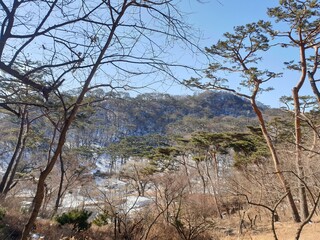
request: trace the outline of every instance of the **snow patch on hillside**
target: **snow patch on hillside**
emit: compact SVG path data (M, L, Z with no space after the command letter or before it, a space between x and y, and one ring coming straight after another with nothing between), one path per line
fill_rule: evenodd
M95 181L97 186L100 188L102 187L105 188L110 189L108 190L115 189L121 189L127 185L128 183L125 182L115 178L108 178L108 179L100 177L95 177Z
M83 207L87 205L91 205L96 204L98 203L94 200L90 198L85 197L80 195L76 195L69 193L68 194L67 193L63 199L62 204L63 208L70 208L70 209L74 208L78 208Z
M147 197L135 196L129 196L124 200L126 200L120 207L119 209L125 212L125 213L129 213L130 212L139 210L140 208L148 206L152 201L153 200Z

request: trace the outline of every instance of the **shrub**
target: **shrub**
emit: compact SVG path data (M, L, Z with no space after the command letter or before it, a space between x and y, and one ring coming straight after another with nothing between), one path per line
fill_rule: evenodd
M69 224L73 224L73 230L77 231L78 232L83 230L87 230L91 225L88 221L89 217L91 216L92 212L88 212L88 211L83 209L81 210L75 209L65 213L63 213L63 214L56 217L56 221L60 224L62 225Z
M2 218L4 218L6 213L6 209L0 206L0 221L4 219Z
M110 219L110 216L108 212L106 210L105 212L98 214L95 219L94 219L92 223L100 227L103 226L107 225Z

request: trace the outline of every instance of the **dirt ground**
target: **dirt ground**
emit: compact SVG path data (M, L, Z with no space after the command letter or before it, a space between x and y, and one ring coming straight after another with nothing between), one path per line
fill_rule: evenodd
M265 226L265 228L261 227L255 230L250 230L246 231L240 236L237 234L223 238L223 240L274 240L273 234L270 227ZM276 223L276 229L277 235L279 240L294 240L295 238L296 232L300 224L290 223L284 223L278 222L280 223ZM305 225L302 232L300 236L300 240L320 240L320 221L315 219L312 223Z

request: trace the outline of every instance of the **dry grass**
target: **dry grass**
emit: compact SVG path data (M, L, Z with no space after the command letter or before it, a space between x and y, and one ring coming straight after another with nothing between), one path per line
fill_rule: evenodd
M6 213L4 217L0 222L0 239L11 240L15 240L20 238L23 226L27 220L27 216L21 213L20 209L20 205L18 201L16 199L12 198L13 199L9 199L5 202L2 202L1 207L5 209Z
M226 217L225 219L214 218L214 229L208 229L202 234L198 236L195 240L274 240L270 225L270 217L267 213L259 211L256 209L249 209L245 210L245 215L241 215L241 211ZM72 239L73 240L109 240L114 239L114 227L113 222L103 227L98 227L94 225L86 231L76 233L72 230L72 226L59 226L56 222L43 219L38 219L33 231L45 236L46 240ZM15 240L19 238L23 226L27 219L26 215L19 211L17 204L12 201L6 206L7 212L5 217L0 223L0 239ZM166 240L170 239L175 240L180 240L181 238L174 227L164 223L163 219L159 219L150 231L148 239ZM299 224L284 221L276 223L276 231L279 240L294 240ZM316 240L320 239L320 216L315 216L311 224L307 224L304 228L301 235L300 240ZM146 217L139 215L143 220L145 225L137 225L135 231L132 231L130 239L138 239L142 232L146 230L146 226L150 224L147 213ZM254 226L248 224L250 214L259 215ZM243 229L242 234L239 234L239 227L240 219L246 220L246 225ZM118 239L126 239L122 236L118 236ZM130 229L130 223L127 228ZM122 231L122 235L125 233ZM151 220L153 219L151 215Z
M36 225L35 232L45 235L47 240L69 239L78 240L112 240L112 230L108 227L102 227L92 226L89 230L75 234L72 230L70 226L59 226L54 222L47 220L38 220ZM206 239L221 240L270 240L274 239L273 234L269 225L260 223L253 229L244 229L242 235L239 234L236 222L236 218L229 220L222 220L220 226L226 226L224 227L218 227L212 232L211 236L215 236ZM290 240L294 239L297 230L300 224L289 223L291 222L280 222L276 224L276 229L279 240ZM306 225L301 234L300 240L315 240L320 239L320 219L312 221L314 222ZM152 231L152 234L149 235L157 238L155 239L170 239L179 239L174 230L169 227L169 229L155 227ZM19 230L11 228L13 235L12 237L6 239L19 239ZM9 225L13 226L16 224L11 224Z
M105 227L98 227L93 225L89 230L83 231L77 233L72 230L72 226L71 225L67 225L61 226L55 222L53 221L42 219L38 219L36 223L36 227L34 231L42 235L44 235L46 240L57 240L61 239L68 240L103 240L110 240L113 238L109 237L110 233L110 229L109 229Z
M259 225L256 229L252 230L247 230L241 235L237 234L230 236L220 237L221 240L270 240L274 239L270 226L266 225ZM291 240L295 239L296 232L300 225L296 223L284 222L277 222L276 225L276 230L277 236L279 240ZM312 223L308 224L304 227L299 240L316 240L320 239L320 218L316 218Z

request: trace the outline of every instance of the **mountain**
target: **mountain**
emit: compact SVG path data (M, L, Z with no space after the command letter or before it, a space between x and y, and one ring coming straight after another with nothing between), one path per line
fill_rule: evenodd
M194 119L211 119L226 116L236 118L241 117L252 118L255 116L249 101L229 93L215 91L209 91L191 96L174 96L167 94L157 94L151 93L143 94L133 97L124 94L120 94L112 97L100 103L93 114L84 112L80 113L83 119L78 120L76 124L77 128L73 128L76 134L72 137L78 137L79 145L89 145L96 144L101 146L105 146L124 137L131 136L141 136L149 134L165 134L168 130L168 126L183 120L187 117Z

